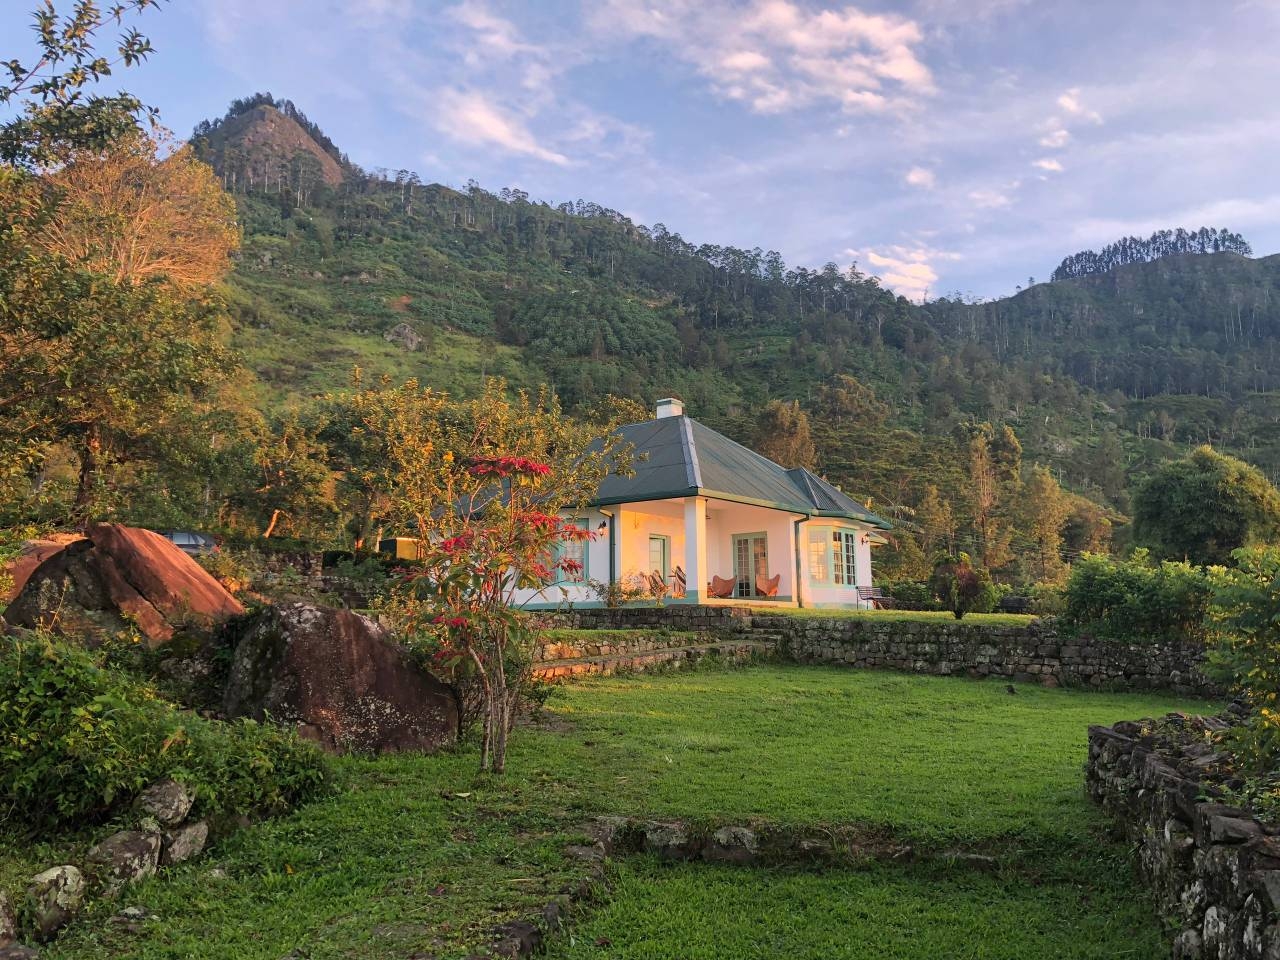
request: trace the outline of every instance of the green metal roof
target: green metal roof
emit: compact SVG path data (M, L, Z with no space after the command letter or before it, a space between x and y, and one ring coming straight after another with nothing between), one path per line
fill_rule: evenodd
M611 474L603 481L593 504L605 505L692 496L702 496L783 510L799 514L858 520L887 531L892 526L810 471L803 469L789 470L687 416L671 416L620 427L622 441L633 446L636 459L631 478Z

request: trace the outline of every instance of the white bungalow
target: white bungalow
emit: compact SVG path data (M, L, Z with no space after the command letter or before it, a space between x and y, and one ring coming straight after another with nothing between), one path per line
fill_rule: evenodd
M866 607L872 583L871 554L891 525L807 469L786 469L686 416L680 400L659 400L656 419L621 427L620 433L637 455L633 477L607 476L585 514L571 519L597 533L592 542L564 544L563 550L583 564L582 574L559 574L561 581L540 591L525 591L514 599L528 609L603 605L602 585L637 583L656 585L667 603L772 603L808 607Z

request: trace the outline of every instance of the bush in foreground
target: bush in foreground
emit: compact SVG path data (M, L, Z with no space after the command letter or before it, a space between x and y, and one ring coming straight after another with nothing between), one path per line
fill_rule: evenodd
M1270 804L1280 807L1280 786L1275 773L1280 756L1280 548L1238 549L1233 556L1238 566L1223 572L1216 585L1210 616L1209 671L1246 699L1253 711L1248 722L1232 729L1228 738L1241 764L1251 772L1268 774Z
M194 790L199 815L212 817L280 813L316 794L327 782L327 762L320 750L288 731L247 721L228 723L204 719L159 698L151 687L118 670L103 665L103 656L65 642L37 636L22 639L0 638L0 802L31 828L45 828L106 819L129 803L146 785L168 776Z

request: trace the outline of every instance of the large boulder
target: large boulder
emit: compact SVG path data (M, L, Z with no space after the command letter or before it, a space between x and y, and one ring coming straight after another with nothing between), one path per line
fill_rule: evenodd
M417 666L381 625L352 611L295 603L267 609L248 622L236 646L222 708L228 717L245 716L297 724L300 733L330 750L372 752L434 749L455 739L458 722L456 703L444 684Z
M209 829L208 822L198 821L194 823L179 827L164 834L160 864L164 866L180 863L199 855L203 851L208 839Z
M154 875L159 864L162 841L160 834L149 832L129 830L118 832L92 847L85 856L94 877L110 891L118 890L122 886Z
M186 818L194 803L195 797L194 793L182 784L167 779L158 782L143 790L136 800L135 807L144 817L153 817L160 825L171 826L179 824Z
M47 538L31 540L24 543L18 556L6 565L5 569L11 579L6 589L0 590L0 603L8 603L17 597L34 571L47 559L64 548L67 544L84 538L79 534L53 534Z
M93 638L117 632L132 623L146 638L152 648L170 640L177 628L192 626L207 628L244 612L242 605L196 562L167 539L151 531L112 524L90 525L84 538L66 544L45 556L5 611L4 618L10 625L29 628L42 627Z

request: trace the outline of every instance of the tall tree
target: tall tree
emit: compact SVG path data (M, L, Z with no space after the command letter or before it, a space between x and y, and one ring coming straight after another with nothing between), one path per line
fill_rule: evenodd
M126 134L118 149L66 150L63 164L36 176L20 173L16 189L0 193L0 408L5 414L0 430L26 445L66 444L79 458L79 480L73 512L82 519L90 514L106 467L141 456L156 431L188 428L183 406L207 393L234 368L220 338L226 318L209 285L230 271L229 253L237 238L232 212L211 170L184 154L160 160L154 144L141 145L134 134ZM177 180L188 192L177 198L167 192ZM174 243L186 248L179 254L172 253Z
M754 450L787 468L803 467L811 468L815 465L817 453L811 433L809 418L797 401L774 400L769 402L760 416L755 429Z
M1259 470L1235 458L1219 453L1204 445L1185 458L1165 464L1145 481L1134 496L1134 540L1160 558L1184 559L1203 564L1226 564L1233 550L1246 546L1280 544L1280 493Z
M1038 582L1060 582L1067 571L1061 555L1063 528L1071 511L1071 502L1047 468L1038 464L1032 470L1019 498L1020 526L1028 545L1023 551L1023 559L1030 578Z
M931 483L925 486L924 494L916 511L916 519L921 531L921 546L925 554L930 557L938 552L953 553L955 548L956 523L951 503L940 496L938 487Z
M15 57L0 63L0 70L8 74L8 82L0 86L0 107L19 104L18 115L0 124L0 164L28 168L59 163L68 149L102 149L126 132L137 128L140 120L156 113L126 91L104 96L93 91L94 83L111 76L116 67L138 64L152 52L151 43L134 28L128 28L110 52L103 52L97 45L99 31L108 26L123 26L130 17L158 4L159 0L122 0L104 6L94 0L75 0L62 15L51 0L39 4L32 16L38 51L34 60Z
M234 201L220 186L210 167L196 159L189 145L173 148L164 140L129 131L105 150L72 150L63 163L29 185L43 193L52 210L42 231L32 240L47 252L116 283L138 283L156 277L181 288L200 289L219 281L229 270L229 255L239 247L240 233Z

